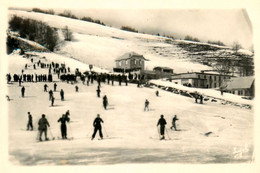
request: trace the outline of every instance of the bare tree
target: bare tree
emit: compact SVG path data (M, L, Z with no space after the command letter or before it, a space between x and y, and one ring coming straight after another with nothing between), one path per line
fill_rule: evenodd
M237 42L234 42L232 45L232 50L234 50L237 55L237 51L243 47Z
M73 37L73 35L71 31L69 30L68 26L64 26L66 27L63 29L64 40L67 41L71 41Z

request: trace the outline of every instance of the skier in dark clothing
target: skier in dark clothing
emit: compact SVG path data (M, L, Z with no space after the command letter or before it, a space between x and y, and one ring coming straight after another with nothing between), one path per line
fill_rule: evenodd
M64 92L62 88L60 92L61 100L62 101L64 101Z
M54 92L56 92L57 85L58 84L54 83Z
M92 136L92 141L94 139L97 132L99 129L99 135L102 140L103 138L102 130L101 121L103 123L105 122L101 119L99 114L97 114L97 116L94 121L93 124L94 128L94 132Z
M52 100L53 95L53 91L51 89L49 92L49 100Z
M103 98L103 104L105 111L106 109L108 104L108 100L106 94Z
M75 91L78 92L79 87L76 85L75 87Z
M54 106L55 97L53 95L51 98L51 106Z
M50 127L48 120L45 118L45 114L42 114L42 118L40 119L38 123L39 127L38 126L39 134L39 140L42 141L42 138L41 138L43 131L45 135L45 140L49 140L47 137L47 126Z
M21 94L23 98L24 97L25 89L24 85L21 90Z
M149 102L146 98L145 104L144 111L148 110L149 112Z
M173 129L174 128L176 132L177 130L176 125L176 121L179 120L175 114L172 120L172 125L171 129Z
M97 97L100 97L100 93L101 91L99 87L98 88L96 91L97 91Z
M31 132L33 129L32 116L29 111L28 114L28 118L27 129L28 131L30 126L31 128Z
M160 125L160 135L163 136L159 139L162 139L160 140L165 139L164 133L165 131L165 125L167 124L166 120L165 120L163 115L161 115L161 117L158 121L157 126Z
M44 86L44 92L47 92L47 89L48 85L46 83Z
M159 91L157 90L156 92L156 96L159 96Z
M67 139L67 133L66 120L68 122L71 120L67 117L66 116L64 113L61 118L59 118L58 122L61 122L61 133L62 139Z

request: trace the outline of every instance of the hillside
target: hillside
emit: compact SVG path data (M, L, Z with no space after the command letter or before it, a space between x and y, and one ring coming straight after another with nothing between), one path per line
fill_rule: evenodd
M151 70L156 66L166 66L174 69L174 73L178 73L190 71L212 70L212 64L217 62L217 57L223 54L223 51L233 55L233 51L230 48L208 44L179 40L174 40L164 37L138 33L129 32L106 26L99 25L94 23L53 15L15 10L9 10L9 16L16 15L41 21L46 22L51 26L60 30L67 26L73 33L73 40L70 42L64 42L57 48L55 52L69 57L72 57L86 63L91 64L111 70L115 65L114 60L118 57L127 52L131 52L133 51L143 55L151 61L146 62L146 69ZM62 41L62 34L60 34L61 39Z

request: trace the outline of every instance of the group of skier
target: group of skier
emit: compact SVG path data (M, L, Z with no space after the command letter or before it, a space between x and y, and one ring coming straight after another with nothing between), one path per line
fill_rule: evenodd
M38 134L37 139L40 141L42 141L42 134L44 133L46 142L48 140L49 140L47 133L48 129L49 126L50 128L50 125L47 119L45 114L42 114L42 115L38 122ZM62 139L67 139L67 127L66 123L69 123L70 121L70 117L69 119L70 113L68 109L65 114L61 114L63 115L56 121L58 122L62 123L61 124L60 128L61 134ZM97 117L93 120L94 131L92 135L91 140L93 140L94 139L97 132L99 131L100 140L101 139L103 139L103 136L101 123L103 123L105 122L101 119L99 114L97 114ZM32 116L29 111L28 113L28 117L27 130L33 130L33 120Z

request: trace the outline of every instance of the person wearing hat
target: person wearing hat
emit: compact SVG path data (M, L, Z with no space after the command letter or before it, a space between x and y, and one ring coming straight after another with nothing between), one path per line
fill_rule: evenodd
M43 131L45 135L45 140L49 140L47 137L47 126L50 127L48 120L45 118L45 114L42 114L42 118L40 119L38 123L39 127L38 128L40 135L39 136L39 140L42 141L42 138L41 138Z
M32 116L29 111L28 114L28 118L27 129L28 131L30 126L32 131L33 129Z
M165 131L165 126L167 123L165 119L164 120L164 115L161 115L161 117L158 121L157 126L160 125L160 134L162 137L160 138L162 139L160 140L165 139L164 133Z
M99 114L97 114L97 116L94 121L93 124L94 128L94 132L92 136L92 141L94 139L97 132L98 131L99 131L99 135L102 140L103 138L102 130L101 121L103 123L105 122L101 119Z

